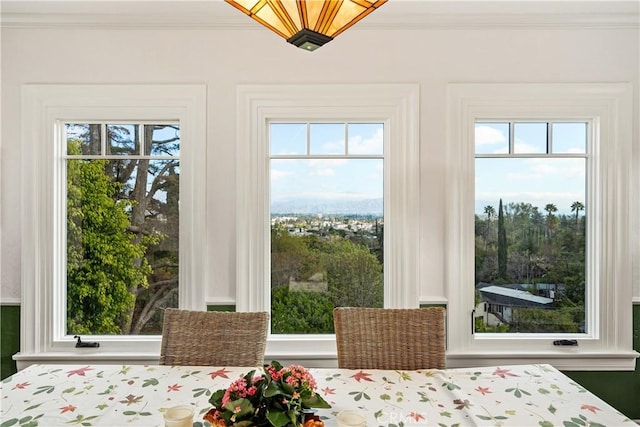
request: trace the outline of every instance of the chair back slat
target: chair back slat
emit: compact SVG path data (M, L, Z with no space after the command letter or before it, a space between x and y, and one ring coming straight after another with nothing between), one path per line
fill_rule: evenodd
M263 365L266 345L269 316L267 312L212 312L183 310L167 308L164 315L160 360L161 365L224 366L248 366L255 367Z
M349 369L386 369L397 370L444 369L446 364L445 357L445 309L441 307L406 309L338 307L333 311L339 367Z

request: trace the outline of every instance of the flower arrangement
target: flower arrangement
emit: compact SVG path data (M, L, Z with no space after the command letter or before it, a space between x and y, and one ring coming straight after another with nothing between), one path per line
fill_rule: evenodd
M332 407L316 392L316 383L314 378L304 367L297 365L283 367L278 361L274 361L265 366L262 373L257 373L253 370L232 382L226 389L220 389L213 393L209 401L213 406L204 416L204 420L208 421L213 427L233 426L237 427L254 426L298 426L304 421L300 418L304 409L317 408L328 408Z

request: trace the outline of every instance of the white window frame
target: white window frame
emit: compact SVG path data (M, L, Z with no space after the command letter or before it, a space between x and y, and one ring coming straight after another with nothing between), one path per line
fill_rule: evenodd
M563 370L634 370L637 355L632 346L632 318L631 197L632 87L628 83L578 84L450 84L448 88L448 112L447 159L449 170L445 273L448 293L448 367L496 365L514 363L550 363ZM553 339L567 338L566 334L527 334L473 333L472 314L474 302L474 160L475 156L474 133L476 121L497 121L501 120L572 120L589 122L590 144L587 168L588 191L585 211L589 213L587 235L587 275L592 291L587 293L586 308L594 314L586 334L576 334L579 346L553 346Z
M54 178L62 173L65 165L61 141L64 123L151 121L179 121L181 135L179 303L182 309L206 310L204 296L206 245L201 236L205 234L206 156L206 87L202 85L24 85L22 93L22 177L23 187L21 337L20 353L14 356L19 369L33 363L51 363L67 360L106 361L110 362L129 361L158 363L161 335L82 336L83 341L98 341L101 347L92 349L76 349L73 337L64 333L66 305L62 270L65 257L58 256L59 248L65 248L65 218L66 194L63 181Z
M417 307L419 290L418 254L419 244L419 86L412 84L337 85L244 85L238 87L237 126L237 236L236 311L270 311L270 301L267 289L270 283L270 251L269 160L268 126L270 121L348 122L355 121L367 121L384 124L385 139L384 152L384 217L385 221L384 304L388 307ZM313 360L320 365L325 361L337 359L334 335L268 335L266 358Z

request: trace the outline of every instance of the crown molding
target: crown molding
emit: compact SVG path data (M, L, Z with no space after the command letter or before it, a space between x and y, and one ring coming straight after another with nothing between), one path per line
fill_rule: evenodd
M543 1L533 2L509 0L496 1L460 1L450 0L446 2L425 0L420 1L392 0L354 26L352 30L456 29L481 28L548 28L567 29L596 28L609 29L640 28L640 3L633 1ZM90 0L80 1L61 1L3 0L0 12L0 26L4 28L52 28L139 29L217 29L256 30L264 28L221 0L198 1L176 0L137 1L133 0L107 1Z
M361 22L350 30L369 30L476 29L480 28L511 29L524 28L573 29L640 29L640 20L637 15L619 14L526 14L468 14L422 14L395 15L392 19L375 22ZM0 19L0 27L5 28L34 29L142 29L165 29L188 30L204 29L263 30L259 24L242 15L238 18L195 16L177 16L169 17L161 15L154 15L80 14L61 13L53 14L29 13L2 13Z

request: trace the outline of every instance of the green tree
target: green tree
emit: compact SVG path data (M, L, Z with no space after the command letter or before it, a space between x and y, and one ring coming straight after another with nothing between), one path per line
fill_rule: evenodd
M325 265L327 269L328 288L335 306L378 307L383 307L383 275L382 266L376 257L365 247L353 243L345 239L332 239L327 245Z
M142 151L146 154L175 156L180 150L179 126L166 124L158 125L149 124L142 126L109 124L106 128L107 153L121 155L108 160L103 172L116 184L116 191L110 195L116 203L127 203L126 211L129 222L127 230L133 237L133 243L146 245L145 260L141 258L132 260L135 267L142 268L145 264L151 267L145 286L131 282L129 290L135 301L121 317L127 320L120 326L123 334L157 333L161 332L162 307L176 307L178 303L179 221L179 159L143 159L132 157ZM101 153L102 124L86 124L82 136L81 155ZM139 145L145 141L144 151Z
M334 307L328 294L320 292L313 292L291 291L286 285L272 289L271 311L272 323L272 332L276 334L299 334L322 333L334 333L332 312Z
M321 258L318 253L318 244L316 236L305 236L303 237L291 235L285 227L272 227L271 234L271 286L275 287L289 284L291 279L301 281L306 280L313 275L319 272L324 272L324 267Z
M551 332L568 333L579 332L578 324L574 321L572 311L560 308L551 309L522 308L515 310L514 309L510 332Z
M120 185L112 180L105 171L108 165L108 160L69 160L67 174L67 328L69 334L122 334L124 326L130 322L130 314L135 304L135 297L130 291L131 286L148 287L147 275L152 272L145 255L150 239L139 239L129 231L130 223L128 214L132 208L133 202L125 200L115 200ZM68 153L80 155L80 142L68 143Z
M129 322L122 327L125 334L139 334L146 328L155 334L161 330L161 314L158 307L177 306L179 245L179 159L159 160L125 158L110 161L109 171L114 180L121 184L117 199L128 199L133 201L129 213L130 225L129 230L136 235L135 242L148 242L146 262L152 263L153 274L147 275L148 287L132 284L129 290L135 297L136 303L127 316ZM177 126L167 125L146 125L142 127L134 126L132 130L128 127L111 126L108 131L108 139L111 143L111 151L125 154L138 154L141 141L146 141L145 151L153 155L164 155L171 154L179 150L180 139ZM169 136L159 140L155 133L159 129ZM143 259L135 261L141 266ZM174 130L173 135L166 131L170 129ZM164 194L160 197L156 197L160 193Z
M498 278L502 280L507 280L507 238L504 217L502 200L501 198L499 202L498 217Z
M275 225L271 229L272 269L271 297L272 325L273 333L333 333L332 309L336 306L358 306L383 307L383 283L382 264L378 261L376 252L365 244L361 244L329 232L325 233L327 237L291 235L285 226ZM304 282L319 273L326 278L327 291L294 290L290 287L291 279Z

